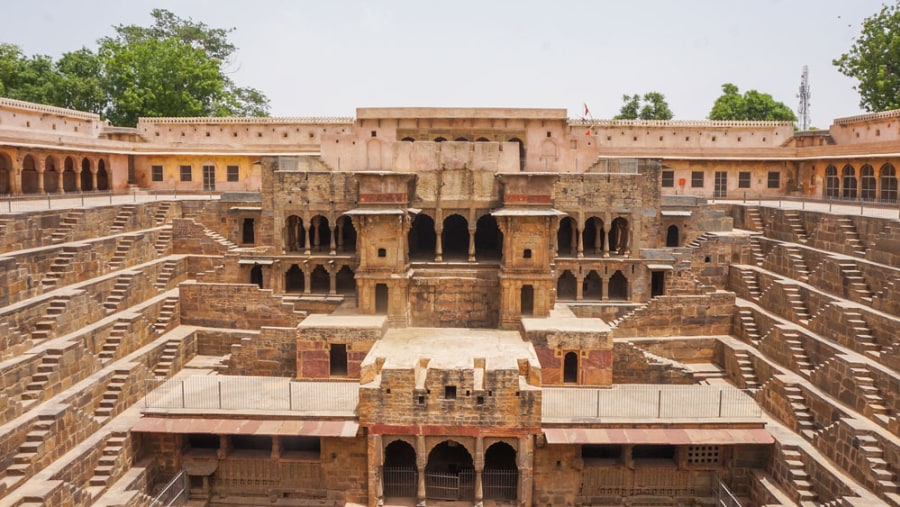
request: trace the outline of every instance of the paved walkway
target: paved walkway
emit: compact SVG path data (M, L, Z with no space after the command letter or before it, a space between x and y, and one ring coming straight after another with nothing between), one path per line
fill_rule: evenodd
M168 200L217 200L221 196L217 194L186 193L149 194L142 191L130 194L92 193L79 194L53 195L38 197L18 197L0 196L0 215L56 209L84 208L141 203Z
M878 205L840 201L829 202L788 199L758 200L750 199L746 200L710 200L709 204L738 204L750 206L756 206L824 212L840 215L857 215L874 217L900 219L900 207L896 206Z

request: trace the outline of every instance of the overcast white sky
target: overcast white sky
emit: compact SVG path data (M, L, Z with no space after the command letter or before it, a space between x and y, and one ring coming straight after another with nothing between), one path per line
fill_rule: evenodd
M830 62L849 48L864 18L879 11L882 0L647 0L567 1L563 0L341 1L198 0L194 1L96 0L2 1L0 41L20 45L27 54L41 53L53 56L85 46L95 48L98 37L111 34L115 24L150 24L152 7L164 8L214 27L235 27L231 39L239 49L232 78L240 85L258 87L270 98L272 116L353 115L356 107L397 106L566 107L571 117L580 117L586 101L594 118L610 118L618 112L624 94L658 91L665 95L677 119L705 119L724 82L769 93L796 111L802 66L809 65L812 125L825 129L834 118L862 113L853 81L841 75Z

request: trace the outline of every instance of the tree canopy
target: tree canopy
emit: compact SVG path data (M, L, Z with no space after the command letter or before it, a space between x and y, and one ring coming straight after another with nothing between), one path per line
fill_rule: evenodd
M39 55L28 57L17 46L0 43L0 96L97 113L118 125L134 127L139 117L184 116L261 116L268 113L268 100L262 92L254 88L237 86L228 75L227 69L237 48L227 40L232 29L211 28L202 23L180 18L168 10L154 9L151 14L155 21L152 26L121 25L114 27L115 35L98 39L99 49L95 52L87 48L63 54L55 63L50 57Z
M884 5L878 13L864 20L860 34L855 40L849 51L833 61L841 73L858 81L854 87L860 94L860 106L868 111L882 111L900 108L900 2L892 5Z
M796 121L796 117L793 111L786 105L773 99L771 95L753 90L748 90L741 95L737 86L731 83L724 83L722 87L723 95L716 99L709 116L709 120L729 120L738 121L742 120L759 121Z
M623 104L618 115L613 119L671 120L673 115L663 94L658 92L648 92L641 96L637 94L631 95L623 95Z

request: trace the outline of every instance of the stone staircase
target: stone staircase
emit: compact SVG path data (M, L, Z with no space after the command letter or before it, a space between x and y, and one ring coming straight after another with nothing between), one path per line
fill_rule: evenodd
M750 246L751 254L757 266L761 266L765 260L765 256L763 252L762 246L758 236L754 235L750 237Z
M168 220L168 214L171 207L171 202L166 201L159 203L154 218L155 222L157 226L161 226L165 224Z
M56 244L66 242L69 238L72 232L81 222L84 216L84 209L72 209L67 212L60 224L54 231L51 236L51 243Z
M237 250L239 247L235 244L223 236L207 228L204 228L204 234L211 239L220 245L226 248L227 251Z
M739 370L740 377L743 383L742 388L749 389L759 389L761 386L750 356L750 354L745 350L737 349L734 353Z
M154 249L157 253L157 257L164 257L171 251L172 235L173 237L171 225L159 231L157 239L154 245Z
M852 250L854 254L860 257L865 257L865 247L862 242L854 223L850 218L844 217L839 217L835 219L835 224L839 230L843 233L847 245Z
M160 312L156 320L153 324L153 328L156 334L159 335L163 334L170 326L176 315L179 303L179 296L172 296L165 299L161 306Z
M810 477L805 468L799 446L785 443L782 447L782 453L784 457L788 479L797 496L797 502L802 506L806 502L810 502L812 506L819 499L813 489Z
M118 311L120 306L127 296L131 285L136 275L134 272L128 272L122 274L116 278L116 282L103 304L103 306L108 314L114 313Z
M782 289L786 299L787 305L790 309L796 321L802 324L807 324L810 318L809 313L804 302L800 288L798 286L790 284L782 284Z
M180 340L168 340L166 343L161 355L159 361L153 371L155 376L165 378L169 377L173 373L172 369L176 359L179 354Z
M33 474L34 462L39 455L43 454L47 440L51 435L51 426L55 420L55 415L48 415L39 414L37 421L26 435L24 442L17 447L16 453L12 458L12 464L7 467L5 472L7 476L29 476Z
M856 262L849 260L844 261L839 261L838 264L844 280L844 284L847 289L848 297L853 300L862 302L867 304L871 304L873 300L873 294L869 288L862 273L858 268Z
M783 247L791 263L796 280L804 282L808 282L809 280L810 270L804 259L801 249L794 245L784 245Z
M742 308L738 310L738 316L743 332L743 337L755 346L758 346L762 338L759 331L753 311L746 308Z
M686 247L695 248L699 248L708 241L710 237L709 233L703 233L703 234L694 239L693 241L686 245Z
M95 409L94 416L99 419L105 421L114 415L115 409L122 391L129 378L129 372L126 370L115 370L114 374L107 386L98 407Z
M790 405L797 422L797 432L806 439L811 441L814 437L816 430L814 419L801 388L795 384L786 384L784 387L784 394Z
M757 273L755 270L744 268L738 268L740 276L749 294L753 299L758 301L761 294L760 288L758 282Z
M804 228L803 229L802 219L799 211L793 210L784 210L784 222L789 228L793 236L797 243L808 243L808 236Z
M810 360L803 345L802 337L798 332L791 330L783 330L781 334L784 343L790 354L793 367L796 371L807 378L811 372L815 367Z
M119 269L126 264L127 257L133 248L136 238L135 236L122 236L117 242L115 251L108 264L110 270L114 270Z
M52 376L54 376L59 368L63 352L57 349L48 349L43 355L35 373L30 377L30 381L26 386L24 391L21 395L21 399L24 406L32 404L39 400L44 396L46 387L49 383Z
M875 385L875 381L871 373L866 365L862 363L850 363L850 370L852 374L858 391L865 402L867 409L871 412L872 416L886 421L888 417L888 410L879 388Z
M160 293L168 290L168 284L178 265L177 261L171 260L165 260L155 283L155 285Z
M130 327L130 323L119 319L114 325L109 335L104 343L98 356L104 363L104 364L116 358L120 347Z
M56 330L59 325L61 319L67 311L71 295L63 295L54 298L49 304L44 317L37 321L31 335L34 345L54 337Z
M44 292L47 292L56 288L60 280L70 269L72 263L76 255L77 250L73 248L63 247L63 251L54 259L48 271L41 281Z
M869 356L877 359L881 354L882 348L873 335L860 311L855 309L844 309L844 314L847 323L855 337L856 346L854 349Z
M749 230L756 232L764 232L764 225L760 211L758 206L748 206L744 208L745 210L746 223L744 225L748 227Z
M856 439L859 444L859 451L864 457L870 468L872 475L876 481L875 490L882 493L897 495L900 490L900 485L897 480L897 476L891 469L890 464L885 461L884 456L884 451L878 439L870 434L859 434Z
M113 432L111 436L106 442L88 485L89 489L94 489L93 493L97 493L109 487L113 477L117 475L117 470L123 466L120 462L120 457L123 453L124 448L128 438L127 432Z
M132 218L136 209L136 205L122 205L119 209L117 214L113 221L113 223L109 230L110 235L120 233L125 230L129 220Z

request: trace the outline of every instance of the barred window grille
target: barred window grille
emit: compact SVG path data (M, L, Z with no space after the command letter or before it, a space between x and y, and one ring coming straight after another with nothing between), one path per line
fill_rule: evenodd
M687 463L691 465L719 465L721 462L721 457L720 446L708 445L703 446L689 446L687 453Z

